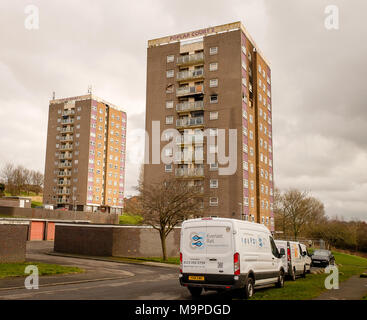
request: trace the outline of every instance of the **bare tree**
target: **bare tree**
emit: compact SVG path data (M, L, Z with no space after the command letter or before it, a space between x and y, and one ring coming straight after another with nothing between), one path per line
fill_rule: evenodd
M296 241L301 232L306 230L311 224L320 223L326 219L325 215L324 206L319 200L313 197L309 196L308 192L304 191L302 192L296 189L290 189L279 196L279 201L275 213L279 224L279 221L285 233L287 229Z
M7 163L2 167L1 172L1 178L4 183L6 187L6 191L12 193L14 192L14 165L10 163Z
M173 229L176 226L185 219L201 210L200 201L197 196L198 188L194 186L190 186L185 182L174 179L166 180L159 183L152 184L144 183L139 186L140 196L140 203L144 222L152 227L159 232L161 243L163 260L167 260L166 239L168 235Z
M41 172L37 171L32 171L32 184L35 188L37 195L43 190L44 179L44 175Z

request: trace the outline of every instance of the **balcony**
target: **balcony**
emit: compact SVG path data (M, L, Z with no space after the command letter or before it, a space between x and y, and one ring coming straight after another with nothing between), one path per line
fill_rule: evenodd
M70 177L71 175L71 171L58 171L57 174L58 177Z
M204 169L202 168L177 168L175 171L175 176L181 178L191 178L200 177L204 178Z
M192 117L194 118L189 118L177 119L176 122L176 126L177 128L194 127L203 126L204 124L204 118L202 117Z
M64 181L66 180L62 181L59 181L57 185L60 186L70 186L71 182L70 184L70 181Z
M62 119L61 123L64 125L69 124L73 124L74 123L74 119L69 119L71 118L67 119Z
M59 198L57 200L57 204L67 204L68 202L68 200L67 199Z
M59 189L57 192L58 195L69 195L70 193L70 189Z
M58 167L61 168L68 168L72 167L72 162L62 162L64 163L59 163Z
M187 66L202 63L204 62L204 56L203 52L201 52L199 53L181 56L177 58L177 63L175 63L179 66Z
M196 134L198 135L192 134L184 135L176 137L176 144L183 145L202 144L203 144L204 140L204 135L202 135Z
M182 152L179 152L175 154L175 163L183 163L181 162L188 163L195 163L193 162L202 163L204 159L203 152L203 150L200 151L190 152L186 151Z
M185 101L187 102L182 102L177 104L176 107L176 111L179 113L195 111L204 110L204 102L202 101L197 101L191 102Z
M65 110L62 112L62 116L70 116L75 115L75 110L73 109L69 109L71 110Z
M72 159L72 153L65 153L67 154L63 154L59 155L59 159L61 160L68 159Z
M193 70L188 70L182 71L177 73L177 78L176 76L177 81L181 81L196 80L203 79L204 77L204 69L202 68Z
M200 94L203 94L204 92L204 86L202 85L198 85L194 86L188 86L177 88L176 92L176 96L180 97L185 96Z
M66 145L61 145L60 148L62 150L72 150L73 148L73 144L64 144Z
M66 128L61 128L61 131L59 132L64 133L73 133L74 129L73 127L64 127Z
M61 142L66 142L73 141L73 136L62 136L60 139Z

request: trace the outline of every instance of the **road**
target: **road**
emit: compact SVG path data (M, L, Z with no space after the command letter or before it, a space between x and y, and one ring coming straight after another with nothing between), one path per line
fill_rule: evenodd
M49 276L40 277L40 286L38 290L28 290L24 288L24 278L5 280L0 280L0 299L51 300L57 299L66 300L91 299L134 300L186 300L191 298L186 288L180 286L178 280L179 271L175 268L155 267L123 263L100 261L48 255L47 253L52 251L52 242L29 242L27 250L27 261L54 263L69 266L76 266L85 269L85 273L81 274ZM224 293L206 292L199 298L203 300L222 299L230 299L229 295Z

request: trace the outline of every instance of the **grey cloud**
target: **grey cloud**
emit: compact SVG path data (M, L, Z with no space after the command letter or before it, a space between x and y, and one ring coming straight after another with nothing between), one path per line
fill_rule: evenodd
M13 161L43 171L47 123L48 101L55 90L58 97L84 94L91 83L95 94L123 108L128 114L128 150L132 155L127 162L127 194L133 194L142 160L143 141L135 136L136 129L144 129L145 114L146 46L149 39L225 23L241 20L271 64L272 79L275 184L281 188L296 187L309 190L324 202L329 215L343 215L346 219L356 217L367 220L366 186L367 178L366 126L367 118L365 82L367 47L367 29L364 20L367 4L364 0L349 1L333 0L340 10L340 31L327 31L324 27L324 8L331 3L325 0L281 0L175 1L162 0L116 1L32 1L40 9L40 28L37 32L24 30L24 7L30 2L5 0L0 2L0 12L4 13L0 20L0 39L2 46L0 53L0 166L7 161Z

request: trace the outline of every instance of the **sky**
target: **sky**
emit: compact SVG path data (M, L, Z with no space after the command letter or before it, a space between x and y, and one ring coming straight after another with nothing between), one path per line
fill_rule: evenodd
M1 0L0 8L0 167L9 162L20 164L44 172L48 112L48 104L54 90L57 98L86 94L90 84L94 94L122 108L128 113L126 196L134 194L143 157L144 142L141 136L145 119L146 52L147 40L241 20L270 63L272 71L274 182L279 189L297 188L308 191L323 202L328 216L367 220L367 93L366 87L367 67L367 27L364 21L367 15L367 2L363 0L225 0L187 0L183 1L147 0L128 1L62 0L45 1ZM36 5L39 11L39 29L31 30L25 29L26 5ZM329 4L339 9L339 29L329 30L324 25L329 14L324 11Z

